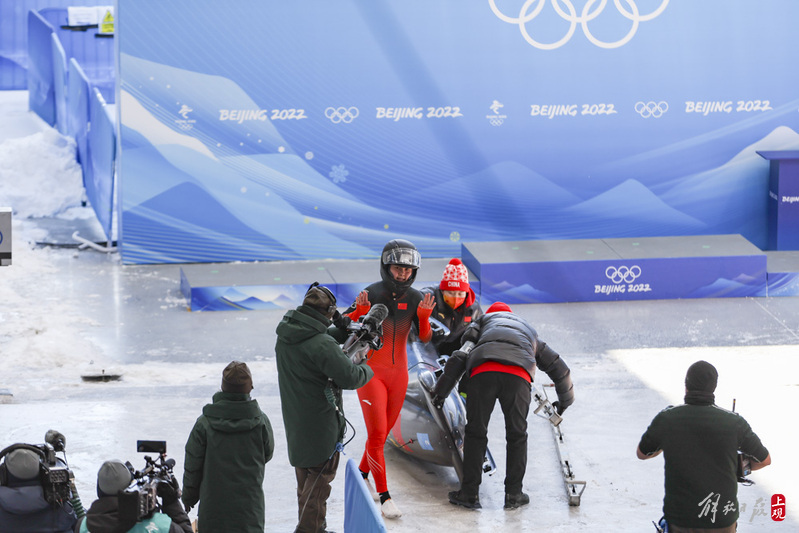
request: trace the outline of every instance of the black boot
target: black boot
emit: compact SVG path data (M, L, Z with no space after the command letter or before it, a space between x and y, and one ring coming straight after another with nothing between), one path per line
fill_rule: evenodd
M530 502L530 497L525 493L521 492L517 494L506 494L504 508L507 509L515 509Z
M481 509L482 507L480 503L478 495L470 496L465 494L460 490L456 491L452 491L448 493L450 503L472 509Z

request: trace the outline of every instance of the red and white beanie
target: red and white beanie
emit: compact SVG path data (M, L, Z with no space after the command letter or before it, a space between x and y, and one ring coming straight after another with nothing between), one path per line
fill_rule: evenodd
M443 291L469 291L468 273L467 269L458 258L453 258L445 268L439 288Z

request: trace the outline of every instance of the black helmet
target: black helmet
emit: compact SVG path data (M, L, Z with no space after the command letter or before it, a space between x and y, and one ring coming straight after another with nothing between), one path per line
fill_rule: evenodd
M388 242L384 247L381 256L381 264L380 271L382 280L394 294L403 294L413 283L416 277L417 271L421 262L421 257L416 247L411 242L401 239L395 239ZM391 265L397 265L412 268L413 271L409 279L401 283L396 281L391 274L389 269Z

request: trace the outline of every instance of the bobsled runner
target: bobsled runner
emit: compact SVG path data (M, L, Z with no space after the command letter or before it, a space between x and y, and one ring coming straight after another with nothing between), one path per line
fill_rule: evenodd
M556 447L569 506L579 506L582 494L586 487L586 482L577 480L574 473L561 425L562 417L557 413L555 408L549 400L543 387L533 380L532 387L532 398L536 403L534 414L549 421Z
M440 409L433 405L431 392L439 375L443 370L444 361L439 355L431 343L422 343L412 331L407 345L409 380L405 400L399 417L387 438L391 444L405 453L419 460L439 465L453 467L460 482L463 478L463 449L466 421L466 410L464 401L456 389L451 392ZM487 448L483 470L490 475L496 470L496 465L490 452ZM434 319L430 319L431 325L434 331L443 329L443 335L449 335L446 327Z

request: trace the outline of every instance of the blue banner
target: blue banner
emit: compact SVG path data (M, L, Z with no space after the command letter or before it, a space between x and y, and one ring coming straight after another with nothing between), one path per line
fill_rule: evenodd
M400 236L412 240L428 258L459 255L462 241L557 239L740 234L763 249L767 241L768 164L755 151L799 149L797 77L799 3L789 0L754 3L743 0L484 0L469 2L374 0L267 2L244 0L234 2L118 0L120 146L120 245L125 263L375 257L387 240Z

